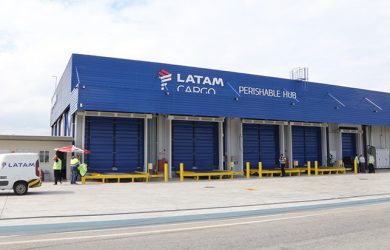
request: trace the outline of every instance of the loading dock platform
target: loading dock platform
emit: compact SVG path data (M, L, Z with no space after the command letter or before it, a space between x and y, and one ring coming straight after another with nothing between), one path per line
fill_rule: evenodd
M116 179L118 183L119 183L121 179L131 179L131 182L134 182L136 178L137 179L144 179L147 183L149 180L150 176L148 173L140 172L137 172L133 173L108 173L104 174L96 173L92 173L81 178L82 184L86 184L86 180L100 180L103 182L101 183L105 183L110 179Z

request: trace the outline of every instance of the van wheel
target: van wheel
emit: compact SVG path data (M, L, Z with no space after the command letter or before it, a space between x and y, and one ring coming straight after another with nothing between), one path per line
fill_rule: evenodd
M26 194L28 190L28 186L26 182L18 182L16 183L15 184L13 188L14 192L14 193L18 195L22 195Z

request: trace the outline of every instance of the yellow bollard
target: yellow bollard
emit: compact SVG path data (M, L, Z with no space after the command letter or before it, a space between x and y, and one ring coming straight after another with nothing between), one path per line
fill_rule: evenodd
M168 176L169 178L168 173L168 163L164 163L164 182L168 182Z
M182 163L180 163L180 181L183 182L184 180L184 164Z
M246 162L246 178L249 179L250 177L250 162Z
M258 170L259 178L262 178L262 162L259 162L258 165Z
M356 158L354 161L354 173L355 175L358 174L358 166Z
M153 167L152 163L148 163L147 171L148 175L150 172L153 168Z
M318 175L318 161L315 161L314 163L315 171L315 175Z
M311 163L312 162L308 161L307 162L308 176L311 176Z

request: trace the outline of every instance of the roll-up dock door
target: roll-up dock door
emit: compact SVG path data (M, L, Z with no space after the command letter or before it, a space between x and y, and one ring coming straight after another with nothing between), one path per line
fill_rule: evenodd
M126 172L143 171L144 159L144 119L126 118L96 117L86 117L85 142L85 147L91 151L90 155L86 155L86 163L88 164L89 170L103 173L106 172Z
M279 151L279 126L275 125L246 124L243 124L243 146L244 164L249 161L251 168L257 168L260 161L263 163L263 169L273 169L278 167Z
M209 171L218 169L219 163L218 131L218 122L189 121L172 120L172 161L173 159L172 171L178 171L180 163L184 163L185 170L190 170Z
M314 165L314 161L318 161L320 166L322 161L321 150L321 127L299 126L292 126L292 142L293 160L297 160L299 166L304 166L309 160Z
M356 134L354 133L342 133L342 156L344 164L349 167L353 165L353 161L355 156L356 156Z

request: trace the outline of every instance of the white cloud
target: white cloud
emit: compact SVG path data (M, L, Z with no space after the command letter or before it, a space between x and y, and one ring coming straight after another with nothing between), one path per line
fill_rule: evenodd
M309 66L311 80L339 85L370 89L390 92L390 70L390 5L388 1L337 1L333 0L235 1L176 1L172 0L158 1L113 1L109 0L97 1L10 1L2 1L0 15L0 133L36 134L49 133L50 98L55 84L52 75L61 76L71 53L82 53L171 63L282 77L288 77L289 70L296 66Z

